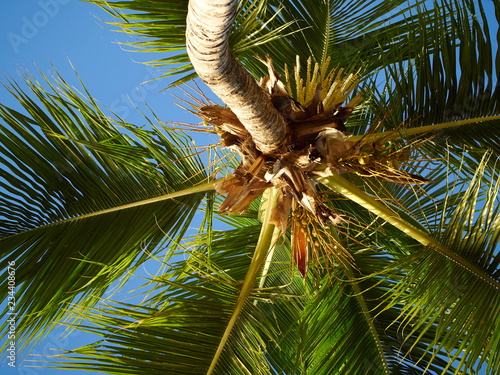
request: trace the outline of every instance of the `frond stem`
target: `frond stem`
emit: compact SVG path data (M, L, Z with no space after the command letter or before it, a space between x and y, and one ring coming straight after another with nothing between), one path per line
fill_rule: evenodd
M270 268L275 251L276 247L276 244L281 234L281 231L277 228L275 227L271 243L271 248L267 255L262 273L262 275L259 282L259 288L263 288ZM257 301L255 301L256 305Z
M500 289L500 282L494 279L475 265L451 251L433 238L430 234L426 233L399 217L396 213L386 206L367 194L338 174L332 171L332 175L319 178L318 181L348 198L357 203L379 217L385 220L411 237L423 245L428 246L457 264L471 272L496 289Z
M354 280L355 278L350 268L346 267L344 271L345 271L355 294L357 300L363 313L363 315L369 327L372 336L374 340L381 359L385 375L390 375L391 374L379 335L375 326L373 322L374 318L371 316L370 311L362 295L362 291L358 284Z
M74 221L86 219L92 217L111 213L113 212L125 210L131 208L143 206L149 204L181 197L194 194L215 190L215 184L221 181L222 179L214 180L214 181L195 186L168 194L163 195L127 204L89 213L58 221L41 226L29 229L25 231L11 235L14 236L31 231L41 229L52 226L63 224ZM3 240L9 237L4 237Z
M206 375L211 375L222 353L224 347L227 342L242 309L247 299L255 285L257 276L260 268L272 244L272 240L274 231L274 225L270 223L271 218L271 214L276 204L277 195L272 187L269 191L268 202L265 212L260 234L251 263L248 270L234 309L218 347L208 371Z
M375 142L380 139L387 141L408 137L424 133L429 133L441 130L442 129L467 125L488 121L500 120L500 116L489 116L487 117L475 118L431 125L412 128L396 131L388 131L377 133L353 136L348 139L354 143L362 139L368 143Z

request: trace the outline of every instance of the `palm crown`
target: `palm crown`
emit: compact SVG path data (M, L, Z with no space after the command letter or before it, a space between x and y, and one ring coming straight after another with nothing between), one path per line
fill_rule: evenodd
M255 80L266 76L260 86L293 133L287 156L245 140L255 138L231 103L230 110L192 93L190 109L205 120L199 127L222 135L222 144L240 152L238 164L230 151L213 148L208 162L193 149L190 137L183 131L161 127L152 119L145 129L106 116L88 92L79 95L61 78L41 84L28 73L24 77L28 90L11 81L7 85L24 108L24 114L0 105L3 173L1 215L2 258L16 261L18 333L25 344L51 329L57 321L72 319L74 327L100 334L104 339L51 360L50 367L98 369L106 373L239 374L358 374L471 373L482 367L490 375L500 372L500 284L498 243L500 217L498 212L500 133L498 72L500 57L492 39L499 25L480 2L443 0L433 4L398 1L240 1L229 39L229 49ZM135 47L163 53L169 57L152 63L170 67L166 74L179 76L178 84L196 77L187 54L185 36L188 1L157 1L109 2L94 1L117 16L117 25L142 38ZM164 263L163 272L146 281L147 296L139 303L113 302L97 305L112 284L125 282L130 273L152 256ZM335 83L343 99L327 107L327 93ZM197 235L189 238L186 230L198 215L203 220ZM500 19L500 4L488 4ZM254 56L271 57L265 64ZM341 219L327 222L332 212ZM8 295L8 283L3 283L3 295ZM307 133L311 139L298 148ZM299 163L305 156L308 167Z

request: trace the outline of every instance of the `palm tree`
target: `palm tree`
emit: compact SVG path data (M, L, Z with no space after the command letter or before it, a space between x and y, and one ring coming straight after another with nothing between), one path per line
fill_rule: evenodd
M222 144L239 152L238 165L232 152L214 150L207 162L199 156L185 132L161 127L153 120L147 130L106 116L88 92L79 95L59 76L57 85L45 77L43 86L27 73L24 78L32 97L15 81L7 85L25 109L25 114L1 105L2 178L1 231L2 259L15 262L1 274L4 281L15 267L18 342L34 341L60 322L101 335L102 340L51 359L51 367L97 370L112 374L166 373L275 374L434 374L500 373L499 188L499 88L496 80L500 58L491 38L499 27L485 6L500 14L500 5L462 0L443 0L435 3L307 1L290 0L201 2L184 0L95 2L116 15L118 26L145 39L135 46L171 54L157 65L178 64L166 74L183 74L178 82L188 82L197 73L229 108L191 94L191 107L205 122L197 128L219 133ZM145 281L145 295L137 304L103 299L108 288L123 285L134 270L152 256L165 265L161 273ZM201 209L203 213L198 235L187 238L186 231ZM2 295L9 295L8 283L2 283ZM261 63L255 56L271 56ZM218 230L216 219L227 225Z

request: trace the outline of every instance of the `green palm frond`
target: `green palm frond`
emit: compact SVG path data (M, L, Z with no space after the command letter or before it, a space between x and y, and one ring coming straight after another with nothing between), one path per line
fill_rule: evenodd
M486 161L478 166L477 174L462 184L451 181L447 186L448 194L444 199L444 205L433 213L437 218L433 233L438 242L453 252L455 260L430 247L420 249L405 257L398 256L395 265L388 268L396 267L402 275L386 295L387 309L399 309L399 316L393 316L391 326L396 324L404 346L409 343L411 348L408 355L412 356L413 348L420 347L420 353L432 353L430 359L432 363L444 355L449 364L443 368L449 371L453 363L461 374L479 368L485 363L487 373L494 373L499 365L497 350L499 337L497 319L500 311L498 283L498 267L500 260L498 252L499 232L499 221L498 196L500 185L498 178L485 177L483 172L487 165ZM427 363L423 354L414 355L417 362ZM476 272L466 264L473 264L482 274ZM461 194L453 194L456 189ZM489 279L485 279L482 275L488 275ZM493 284L487 280L497 280Z
M172 65L162 77L181 74L181 78L174 82L171 86L186 82L196 76L185 50L185 33L188 1L174 1L152 2L139 0L125 1L113 1L89 0L109 12L117 21L107 23L134 37L138 36L139 40L125 44L136 50L143 51L164 53L169 57L147 62L155 66L165 66ZM231 48L236 56L254 57L256 52L255 47L267 44L280 38L288 33L287 28L296 21L286 21L277 26L270 23L276 18L276 13L271 14L267 1L255 2L251 0L241 1L240 10L230 40Z
M428 369L437 373L456 373L479 368L486 361L489 374L494 372L498 365L496 351L498 336L496 325L498 313L499 286L498 271L499 259L498 248L499 234L498 195L500 186L495 165L485 155L481 163L474 168L475 175L445 165L438 184L428 192L433 195L417 195L410 190L399 187L388 188L386 194L395 193L393 197L378 193L375 188L371 192L398 204L386 203L395 218L405 225L401 226L384 214L383 218L402 230L399 234L393 227L384 224L371 234L366 231L353 230L351 236L364 244L367 248L355 256L357 269L365 276L354 296L365 299L366 308L364 314L370 314L375 319L370 327L372 332L381 332L379 339L382 344L386 334L399 342L400 364L408 360L422 370ZM361 208L349 208L352 204L341 200L331 200L336 210L353 213L362 228L377 228ZM386 358L378 356L377 373L393 373L394 369L389 370L390 354ZM377 265L377 258L388 256L389 261L384 265ZM377 251L368 262L362 260L363 254ZM365 206L378 215L376 206ZM422 243L429 243L429 247L425 248L410 237ZM413 236L414 229L424 237ZM355 249L359 241L350 245ZM404 203L412 201L413 207ZM379 279L386 274L386 280ZM457 370L452 370L455 363Z
M426 372L430 374L454 374L467 367L456 367L455 359L460 357L463 324L458 321L452 334L447 331L449 322L457 321L458 312L472 302L471 313L489 318L486 322L492 331L499 307L494 306L498 293L494 287L487 294L489 299L483 299L484 282L440 254L425 249L414 240L389 227L377 224L369 214L357 209L348 201L331 201L336 207L353 214L365 229L341 228L347 246L355 258L356 269L339 273L336 280L324 274L320 279L308 278L305 285L301 277L290 268L290 245L287 239L280 240L263 285L250 294L215 369L215 373L263 373L366 374L413 374ZM62 355L50 361L61 368L90 368L113 373L141 373L146 366L154 372L205 373L232 314L256 244L260 227L255 209L244 218L246 225L234 230L212 233L210 246L207 241L209 235L200 235L190 246L188 242L183 254L190 257L187 263L181 261L171 266L170 271L151 282L158 294L139 306L119 305L93 312L88 320L99 328L84 326L80 328L103 335L104 340ZM478 264L495 278L498 260L494 252L498 242L497 231L490 230L490 238L483 238L484 228L497 228L495 201L499 184L495 181L489 188L490 200L481 211L481 221L467 238L476 238L488 245L490 257L487 263ZM470 189L447 199L445 204L455 208L454 198L468 201L445 223L461 222L442 227L444 244L456 228L469 229L460 218L470 219L470 208L481 190L473 180ZM468 367L478 363L472 353L466 360ZM148 353L139 355L132 347ZM473 347L484 348L474 342ZM488 332L480 337L491 337ZM480 248L476 254L484 254Z
M303 57L312 56L314 61L323 65L330 56L334 63L346 68L353 72L362 71L364 75L373 72L382 67L376 57L391 52L398 52L398 56L409 58L415 54L406 44L405 40L409 32L419 32L416 26L423 15L412 15L411 11L418 5L402 1L372 3L364 0L354 1L307 1L288 0L283 2L274 2L283 6L282 21L298 20L296 24L292 24L289 29L293 32L283 40L285 52L279 50L278 53L288 53L288 55L273 56L273 60L278 67L285 63L292 67L296 55ZM432 16L434 10L430 9L425 15Z
M492 45L492 34L495 26L489 21L481 2L473 3L468 0L446 0L439 4L418 2L411 4L401 1L384 2L368 6L366 1L340 2L318 0L305 2L295 0L254 2L248 0L241 3L230 40L234 54L256 78L265 75L265 66L255 59L256 55L263 56L271 52L276 69L294 66L297 54L303 58L312 56L314 62L324 63L327 58L352 72L359 72L366 80L364 90L367 97L372 96L369 114L361 128L353 132L366 131L366 126L382 113L392 112L383 125L385 129L400 128L402 124L411 127L456 121L460 119L479 118L498 114L499 90L495 82L499 59L495 56ZM177 83L193 78L194 74L184 51L185 15L188 3L168 2L154 3L136 0L113 2L95 2L113 13L118 20L114 25L142 38L134 46L157 52L178 51L161 61L151 62L158 65L181 64L173 67L169 74L182 73L183 77ZM446 141L461 148L465 143L472 150L487 147L499 152L497 120L438 131L434 148L427 145L433 156L440 157ZM373 88L386 83L386 88L379 93ZM481 156L473 158L479 162ZM478 125L482 131L475 131Z
M373 219L357 210L356 215L359 220L366 220L365 231L361 232L356 228L350 230L353 240L346 236L346 246L351 250L355 258L357 270L337 273L344 276L336 280L328 276L316 281L308 280L306 293L298 306L299 312L298 318L287 321L282 330L281 339L276 347L270 347L267 357L276 373L353 374L375 373L380 374L389 373L415 374L422 370L432 359L431 353L425 353L426 345L419 343L412 349L410 358L403 359L418 335L413 335L406 343L399 334L397 324L390 327L390 323L398 321L399 310L395 308L378 314L380 299L402 276L397 274L383 280L379 274L380 270L391 268L394 261L393 255L382 252L385 246L407 250L420 247L411 239L393 237L388 233L383 233L377 225L370 225ZM265 282L265 286L290 284L290 251L289 247L275 258ZM437 358L430 365L431 373L439 374L448 362ZM349 206L340 202L335 202L335 208ZM424 357L420 364L415 363L420 356ZM349 233L349 228L342 228L342 233ZM281 301L274 302L276 308ZM454 373L452 369L444 373Z
M31 99L14 81L7 87L23 107L24 114L4 106L0 106L0 132L2 170L0 208L1 258L15 263L17 290L16 310L19 315L17 333L26 345L52 326L53 322L68 316L64 309L68 303L77 302L82 306L92 306L113 282L126 277L154 252L158 244L176 246L192 219L206 190L213 189L213 184L198 185L206 179L201 160L190 156L188 145L188 139L171 131L167 135L154 128L150 130L139 129L120 121L117 126L102 112L92 98L81 96L58 77L58 88L47 79L48 92L31 75L24 75L25 82L36 99ZM2 292L7 296L7 283L2 285ZM0 277L8 277L5 268ZM9 328L4 324L2 332Z
M495 324L498 314L498 288L459 264L433 250L426 250L401 233L396 233L384 226L383 233L354 231L357 240L370 246L355 255L357 270L352 273L364 276L359 283L344 285L340 293L331 288L315 301L306 316L317 314L323 318L316 323L312 317L305 325L312 332L302 334L310 340L300 347L311 349L309 358L299 351L307 367L315 365L312 353L322 352L322 361L315 373L327 373L333 369L338 373L411 373L455 373L481 367L482 361L488 362L487 373L493 373L498 366L494 350L498 334ZM466 192L461 189L462 179L455 185L459 192L455 195L452 187L448 187L449 195L434 213L441 221L436 231L443 230L440 241L461 257L475 264L492 278L498 280L498 183L485 178L486 190L476 179L467 182ZM489 197L478 211L478 197ZM332 298L331 305L323 310L319 306ZM380 302L389 295L391 303L386 306ZM357 345L361 354L350 356ZM362 213L358 208L356 217L363 221ZM342 342L350 342L346 347L351 349L343 351ZM323 346L314 344L314 340L323 341ZM351 243L352 250L360 247L356 243ZM459 208L451 213L447 206ZM483 163L477 170L485 169L487 164ZM327 332L331 335L326 338L323 332ZM332 332L339 332L337 338ZM353 318L353 310L358 312ZM404 248L410 251L405 255Z
M25 343L38 339L54 322L74 319L68 326L102 335L102 341L51 358L52 366L65 369L83 369L114 374L207 374L260 374L447 374L472 373L482 366L493 375L499 370L500 262L499 168L500 140L498 76L500 56L493 46L493 26L480 1L444 0L440 2L354 1L242 0L230 41L233 53L255 77L264 75L265 66L254 58L270 53L277 70L293 66L297 55L323 64L328 59L361 76L366 101L345 125L357 138L369 131L394 131L396 141L427 138L405 169L433 181L421 189L346 173L321 180L335 192L320 184L316 189L327 205L347 219L333 231L354 261L351 269L319 256L305 281L293 267L289 231L279 236L262 213L266 200L257 199L244 214L229 217L215 213L222 199L214 193L212 176L226 172L231 158L216 150L207 170L190 149L191 140L180 132L158 128L152 120L144 129L107 117L85 89L83 97L58 76L58 88L47 79L48 92L29 74L24 79L35 99L31 99L14 81L7 86L23 107L23 113L0 105L0 159L5 167L0 172L0 258L16 264L18 332ZM139 39L130 46L167 56L150 64L171 66L168 75L181 74L180 82L195 77L184 49L187 1L94 1L118 19L113 25ZM142 262L161 253L164 273L145 281L146 297L138 304L101 299L112 284L122 286ZM204 211L197 236L187 239L186 232L197 210ZM217 231L216 219L232 229ZM8 283L3 284L1 292L8 296ZM497 1L489 6L500 12ZM373 130L383 116L382 126Z
M393 85L393 92L403 104L403 117L413 121L412 126L446 122L463 119L487 116L498 112L498 97L500 93L494 77L498 70L498 56L494 54L490 32L490 28L496 25L490 26L481 2L474 3L467 1L445 1L444 6L452 10L451 15L438 14L436 19L429 20L428 30L432 37L432 43L429 47L425 40L418 35L410 35L409 42L414 48L422 50L409 64L401 60L392 66L388 65L386 73L387 82ZM498 4L494 3L492 7L499 8Z
M260 229L258 221L254 220L254 226L222 232L214 232L209 259L207 255L208 249L204 240L197 239L195 248L187 245L186 250L176 252L180 256L189 256L188 262L182 260L169 265L169 271L162 276L151 279L146 285L155 285L155 294L140 305L115 304L109 303L85 317L93 325L78 327L103 336L103 340L52 359L51 363L60 368L90 368L112 374L140 374L146 368L153 374L175 373L180 374L206 374L237 301L243 281L251 262L251 254L256 245ZM279 333L273 325L281 316L274 317L265 310L274 305L268 301L281 298L276 290L267 288L250 294L217 364L214 373L250 374L266 374L270 372L265 356L266 348L278 339ZM288 295L292 300L299 297ZM95 361L91 366L85 362Z
M116 21L107 23L136 39L136 40L127 44L135 49L161 53L168 56L161 59L149 62L155 66L173 65L166 74L167 76L173 74L182 74L184 78L178 81L178 83L186 81L194 77L193 71L185 47L186 20L188 5L188 0L171 0L155 2L141 0L123 1L115 1L111 2L99 0L88 0L98 5L114 17Z
M302 313L299 329L302 333L300 370L318 374L364 374L368 373L385 374L392 374L396 373L407 374L423 373L424 365L430 362L431 356L419 342L408 357L404 358L410 351L411 343L415 343L416 334L404 342L396 326L388 326L392 322L397 322L397 308L378 315L373 312L380 297L391 283L383 284L377 279L367 281L338 284L324 284ZM364 254L356 258L359 264L369 263L381 265L381 257L368 256ZM439 358L430 364L431 374L440 373L447 363ZM417 353L423 357L421 362L417 364ZM390 265L386 258L386 266ZM366 291L361 293L361 289Z
M277 1L272 0L260 1L245 0L241 2L230 40L232 51L255 77L266 75L265 67L255 59L255 55L264 56L272 50L272 58L277 69L283 69L284 65L293 66L297 55L305 58L312 55L314 62L324 63L329 55L337 63L354 71L362 70L366 74L382 68L386 62L376 57L383 54L412 59L420 53L407 40L409 33L415 33L425 39L427 34L421 24L435 18L437 12L433 9L420 13L415 12L418 6L401 0L370 5L366 0L344 2L316 0L304 2L295 0ZM144 51L168 53L168 57L148 62L156 66L173 65L165 75L183 74L175 84L189 80L195 76L185 50L185 21L187 13L187 1L180 2L176 1L150 2L141 0L111 1L92 0L115 17L116 21L108 23L135 37L140 37L138 41L127 43L132 47ZM426 44L432 45L432 37L427 37Z
M436 130L423 134L424 137L434 137L432 142L424 145L432 156L441 157L448 144L455 148L454 153L461 155L464 147L473 165L482 159L484 149L492 149L497 155L500 151L498 140L500 136L498 116L500 110L498 106L500 91L497 82L497 75L500 70L498 50L494 46L493 34L499 26L490 20L481 2L455 1L443 1L443 7L436 10L436 17L422 18L419 28L427 30L427 37L414 32L408 35L408 42L412 49L419 52L409 60L403 57L393 60L397 55L384 54L380 57L386 62L384 69L371 84L377 82L385 82L385 89L374 95L372 113L391 112L383 125L387 130L430 125L436 125ZM489 12L500 10L498 3L486 3ZM443 128L437 124L452 125L455 123L460 126ZM455 162L461 162L459 156ZM460 123L466 119L465 125Z

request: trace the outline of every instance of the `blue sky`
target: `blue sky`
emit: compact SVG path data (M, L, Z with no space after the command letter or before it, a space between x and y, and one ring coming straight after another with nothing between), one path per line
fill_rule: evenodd
M141 106L143 98L154 108L161 119L186 119L186 113L172 104L172 96L168 93L158 93L172 81L168 79L140 84L160 75L161 68L152 68L137 62L153 59L155 55L126 52L117 42L125 40L124 34L110 31L111 27L98 20L110 20L110 16L94 4L90 4L75 0L29 0L21 2L13 0L3 0L0 16L0 69L1 73L15 77L17 69L22 66L33 72L38 68L45 73L52 72L51 62L66 80L78 86L78 82L72 70L69 59L91 93L104 105L114 111L128 122L141 121L140 116L134 113L133 104ZM0 93L4 102L11 104L3 89Z

